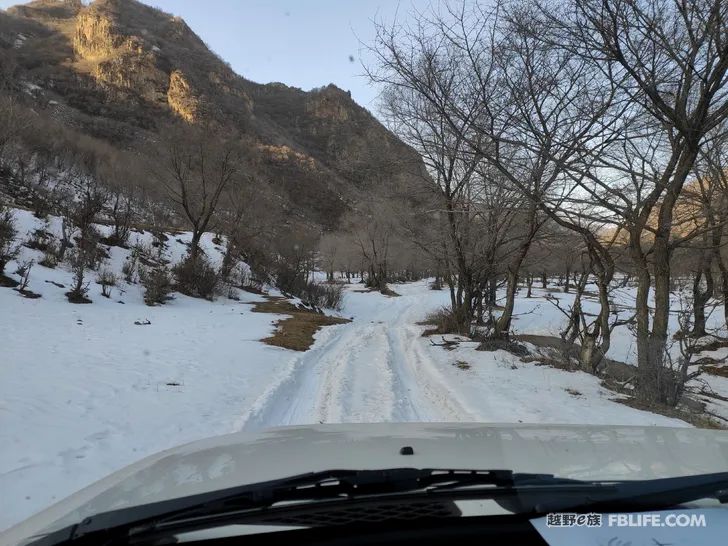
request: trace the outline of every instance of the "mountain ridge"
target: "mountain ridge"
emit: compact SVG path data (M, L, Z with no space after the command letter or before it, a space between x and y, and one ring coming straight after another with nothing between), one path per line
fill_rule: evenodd
M420 157L385 128L369 111L355 103L349 93L331 84L307 92L281 83L259 84L235 73L182 19L134 0L96 0L87 6L76 0L36 0L0 12L0 54L6 57L5 80L7 91L32 102L33 107L94 138L99 138L121 148L143 151L147 142L157 139L167 123L181 120L188 124L215 123L221 132L237 131L245 135L264 165L256 175L270 184L289 206L325 229L333 228L341 215L358 201L373 194L385 195L423 173Z

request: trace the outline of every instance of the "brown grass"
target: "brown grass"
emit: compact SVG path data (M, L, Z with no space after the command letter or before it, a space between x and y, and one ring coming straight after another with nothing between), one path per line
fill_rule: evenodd
M693 353L700 353L708 351L715 351L722 348L728 347L728 340L715 340L699 345L693 349Z
M13 279L2 274L0 274L0 287L8 287L12 288L17 287L20 283L17 281Z
M702 371L709 374L714 375L725 377L728 377L728 366L703 365L701 368Z
M567 393L575 397L579 397L583 394L579 391L575 389L568 387L564 389Z
M633 408L682 420L698 428L711 429L727 429L726 425L711 417L702 413L695 413L671 407L655 404L649 404L631 397L629 398L612 398L611 400Z
M461 370L467 370L471 369L471 365L467 362L462 360L459 360L455 362L454 361L453 366L454 366Z
M289 301L284 298L274 297L266 297L266 301L256 303L252 310L253 312L289 315L289 317L279 320L276 324L276 330L273 335L262 340L265 344L298 351L307 351L314 342L314 335L321 327L351 322L347 319L328 316L308 310L297 308Z
M419 325L435 326L433 328L429 328L422 332L422 337L428 337L433 335L452 334L467 335L469 327L461 324L462 322L454 312L449 307L443 307L438 310L427 315L424 320L417 323Z
M357 289L352 291L359 293L380 293L383 295L390 297L400 297L400 294L387 287L383 290L372 288Z

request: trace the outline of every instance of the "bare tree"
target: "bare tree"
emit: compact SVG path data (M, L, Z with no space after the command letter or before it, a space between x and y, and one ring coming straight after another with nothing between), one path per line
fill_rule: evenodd
M327 280L333 283L335 270L339 260L339 254L343 247L345 241L341 234L335 233L325 233L321 238L318 245L318 252L320 263L327 275Z
M495 323L494 334L501 337L509 334L520 268L546 217L575 230L592 246L606 285L611 280L612 264L592 228L560 214L563 203L574 184L567 184L567 165L581 159L583 147L604 130L605 116L612 94L609 87L595 88L588 65L572 54L539 40L535 32L535 10L515 10L508 19L501 19L498 12L476 6L470 11L465 5L460 10L450 9L443 15L421 16L414 28L380 25L374 50L378 67L369 74L374 81L390 86L397 86L416 92L447 125L449 130L461 137L500 175L501 185L517 189L526 202L519 209L519 223L526 228L507 261L506 275L507 283L505 308ZM463 131L463 121L471 119L470 131ZM602 315L609 315L608 305Z
M190 263L196 263L200 248L199 245L202 235L213 227L212 222L224 191L233 181L238 174L238 165L239 151L236 142L222 140L208 127L200 128L180 127L170 131L170 136L164 144L161 169L153 168L152 171L165 188L169 197L189 224L192 234L189 255Z
M371 198L361 204L357 212L349 215L343 222L346 230L352 234L361 252L367 272L366 285L371 288L386 292L389 275L389 258L390 246L398 228L398 221L390 203Z
M108 192L108 200L106 206L107 212L112 222L113 232L109 238L110 243L121 246L126 244L131 229L138 216L136 209L140 204L136 179L142 175L135 168L127 166L134 163L134 157L130 157L125 154L113 154L102 163L97 171L97 176Z
M61 243L64 250L72 245L71 238L76 234L76 246L71 253L69 259L74 277L73 289L66 294L71 303L89 303L87 296L89 284L86 280L86 270L95 268L100 258L98 247L100 236L95 225L107 199L106 189L100 184L98 176L99 157L90 151L76 155L68 173L68 181L71 191L66 195L63 211L63 239Z
M639 377L638 390L644 401L674 404L675 382L681 380L665 359L669 330L671 254L682 241L673 234L674 211L683 189L708 134L728 117L728 45L728 4L719 0L668 3L658 0L572 0L548 19L556 27L559 46L573 53L602 75L594 80L610 82L617 102L627 105L623 121L619 123L621 139L613 143L608 154L604 148L591 152L589 162L597 168L579 170L579 187L589 193L589 198L620 218L629 236L630 255L638 279L636 325ZM649 295L654 290L654 313L650 310Z
M728 259L725 248L728 241L725 235L728 224L728 133L724 127L719 127L700 149L700 154L695 167L695 180L686 188L683 201L687 201L689 220L694 224L692 233L699 232L701 241L698 245L700 269L705 280L705 291L693 296L694 317L693 330L697 335L705 331L704 322L705 306L710 296L719 293L724 304L724 324L728 326L728 285ZM713 277L711 264L716 266L719 279L717 283ZM701 284L696 275L694 291L701 291Z

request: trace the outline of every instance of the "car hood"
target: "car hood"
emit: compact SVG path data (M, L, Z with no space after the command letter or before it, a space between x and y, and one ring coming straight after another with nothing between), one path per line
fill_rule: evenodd
M339 424L284 427L253 433L238 433L201 440L155 454L120 470L57 503L0 535L0 544L19 544L31 537L78 522L87 516L106 511L315 471L331 469L378 469L396 467L481 469L511 469L517 472L549 473L576 479L648 479L728 470L728 431L675 428L620 426L403 423L380 424ZM399 450L405 446L413 447L413 455L402 455Z

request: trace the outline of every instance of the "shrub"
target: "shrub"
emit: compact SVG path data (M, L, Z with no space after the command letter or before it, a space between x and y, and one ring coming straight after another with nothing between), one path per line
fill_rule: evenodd
M51 242L51 236L46 230L40 229L35 229L28 239L24 244L27 248L34 249L41 251L46 251L48 247Z
M92 303L88 296L89 283L85 281L85 275L86 271L93 259L93 249L78 247L71 251L68 258L73 274L73 289L66 294L70 303Z
M447 334L453 333L464 335L470 335L470 325L464 317L464 313L452 309L448 307L444 307L427 316L424 323L435 327L425 331L422 335Z
M171 294L173 287L172 279L169 270L166 266L159 266L144 272L140 277L143 286L145 290L144 297L145 303L150 306L160 305L172 299Z
M110 298L111 294L111 290L116 284L117 280L116 276L113 271L105 267L99 271L97 277L96 282L101 285L102 289L102 297Z
M18 255L19 249L14 240L17 233L12 212L4 207L0 206L0 276L4 273L5 266Z
M284 262L280 262L277 266L275 281L277 287L285 293L298 297L305 303L314 307L322 308L340 309L343 293L343 286L340 284L321 284L308 280L305 272L291 267Z
M429 284L429 288L432 290L438 291L443 289L443 285L441 280L438 276Z
M134 283L134 276L138 266L139 255L140 251L138 247L134 247L131 252L122 266L122 273L126 282L130 284Z
M18 267L15 273L21 277L21 282L18 288L20 292L26 291L29 283L30 273L32 268L35 263L34 259L27 261L23 261Z
M101 237L100 233L93 227L89 227L85 233L78 240L78 246L84 250L87 255L87 267L95 271L104 260L109 258L108 251L98 244Z
M313 282L309 282L304 287L301 293L296 295L305 302L315 307L329 308L338 310L340 309L343 295L343 289L342 285L334 284L320 284Z
M174 269L174 274L176 281L176 287L178 291L189 296L203 298L212 300L217 292L220 285L220 275L202 254L198 254L195 260L189 257L179 264Z
M59 261L60 245L56 243L52 240L49 240L46 247L43 257L39 263L39 265L50 268L54 268L58 265Z
M47 193L36 190L33 193L31 197L31 203L34 216L40 219L45 219L52 211L52 204L48 198Z

